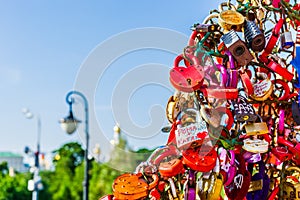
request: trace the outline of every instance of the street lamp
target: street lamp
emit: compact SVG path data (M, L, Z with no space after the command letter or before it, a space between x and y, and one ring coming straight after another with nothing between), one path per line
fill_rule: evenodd
M40 146L41 128L41 122L40 117L41 116L37 115L37 150L34 154L35 158L33 176L33 180L29 183L32 183L32 191L33 191L32 196L32 200L38 200L40 186L39 186L41 182L41 178L39 175L39 167L40 169L39 162ZM27 119L31 119L35 116L26 108L22 110L23 113ZM24 151L27 151L28 153L28 149ZM27 188L30 188L31 186L30 187Z
M84 102L85 116L85 129L86 143L86 147L84 156L85 164L84 174L83 189L83 200L88 200L89 182L89 176L88 172L89 168L88 156L89 140L89 132L88 127L89 129L88 122L88 102L85 96L81 93L77 91L71 91L67 94L66 99L66 101L69 106L69 115L59 121L63 130L69 134L72 134L77 128L78 123L82 122L73 117L72 106L74 99L70 97L73 95L77 95L81 97L82 98Z

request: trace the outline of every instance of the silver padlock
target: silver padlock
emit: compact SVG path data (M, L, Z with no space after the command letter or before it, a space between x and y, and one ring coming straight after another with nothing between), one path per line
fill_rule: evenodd
M264 35L254 21L246 21L245 26L245 28L244 33L246 42L247 42L253 51L258 52L262 51L264 49L265 45L265 37Z
M294 43L292 37L292 33L289 31L285 31L287 32L283 32L280 37L281 45L281 49L288 49L294 46Z

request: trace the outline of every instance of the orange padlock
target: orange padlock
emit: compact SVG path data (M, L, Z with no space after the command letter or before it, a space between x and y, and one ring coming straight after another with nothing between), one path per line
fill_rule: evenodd
M121 175L115 179L112 187L113 189L113 194L116 199L118 199L123 200L121 199L133 200L140 199L146 197L151 189L152 189L157 185L159 180L158 175L154 174L152 176L152 181L149 185L147 182L143 177L142 173L133 174L131 173L126 173L122 175Z

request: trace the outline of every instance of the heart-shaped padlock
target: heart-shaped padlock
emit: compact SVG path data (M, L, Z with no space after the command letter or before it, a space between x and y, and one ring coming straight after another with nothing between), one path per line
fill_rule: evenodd
M190 168L197 171L203 172L207 172L211 170L215 167L217 157L217 153L214 147L203 144L204 145L199 146L195 148L189 148L183 151L182 153L183 159L183 163Z
M252 98L258 101L263 101L269 98L273 91L273 86L272 81L268 78L267 74L258 72L257 75L258 79L259 78L254 84L254 94L250 96L252 97Z
M192 92L198 89L199 89L203 82L204 72L203 67L198 64L200 63L195 63L192 65L187 67L179 66L178 66L180 61L184 59L183 55L179 55L175 60L173 69L171 69L170 74L170 81L174 88L175 88L180 91L187 92Z
M196 145L200 145L203 143L204 139L208 137L208 132L206 123L202 118L200 115L199 111L195 109L187 109L182 112L181 113L180 124L178 124L176 129L175 132L176 143L178 148L183 149L188 148L191 146Z
M251 176L249 172L246 168L245 161L242 155L238 154L236 154L235 157L237 163L237 172L233 182L230 185L226 186L225 185L225 190L226 194L229 199L239 200L243 200L246 196L247 195L250 184Z

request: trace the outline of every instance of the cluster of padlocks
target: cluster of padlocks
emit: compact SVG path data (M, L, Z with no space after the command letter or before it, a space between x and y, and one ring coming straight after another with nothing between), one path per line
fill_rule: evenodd
M201 23L195 24L191 27L192 32L187 46L183 49L183 53L175 58L173 67L170 71L170 81L175 89L174 95L170 97L166 109L166 115L171 125L164 130L169 132L169 137L166 145L157 148L147 160L139 165L134 173L126 173L116 178L112 186L113 194L99 198L103 200L114 199L183 199L187 200L206 199L212 200L227 199L237 200L292 199L300 199L300 100L299 96L300 78L300 4L291 0L238 0L233 3L229 0L210 12L209 16Z

